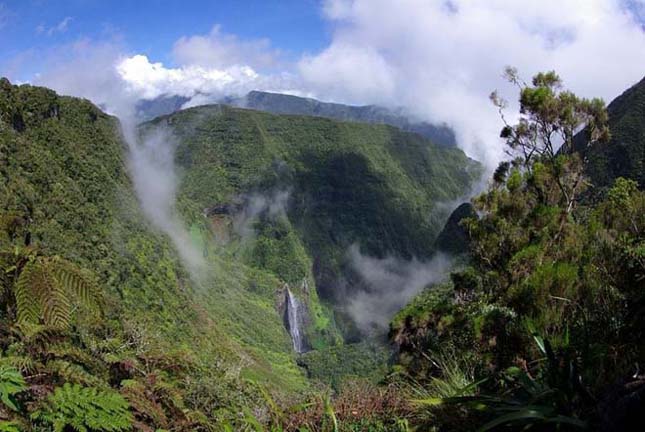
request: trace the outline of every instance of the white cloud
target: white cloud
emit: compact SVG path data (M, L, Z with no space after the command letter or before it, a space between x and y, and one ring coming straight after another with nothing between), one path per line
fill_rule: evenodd
M68 29L69 25L73 19L72 17L68 16L63 18L59 23L53 26L48 28L43 24L38 25L36 28L36 34L46 34L47 36L51 36L57 33L65 33Z
M225 91L234 92L235 87L245 87L250 83L258 80L259 76L253 69L247 66L230 66L223 69L207 68L199 66L190 66L179 68L167 68L161 63L151 63L147 57L142 55L135 55L124 59L116 66L117 71L121 77L135 93L139 94L142 98L151 99L163 94L168 93L191 97L199 92L211 94L215 93L219 94Z
M255 89L307 95L338 102L402 106L421 119L449 123L457 132L459 144L468 154L493 168L503 156L503 146L498 137L500 122L495 109L488 101L488 94L497 87L509 99L515 99L514 89L503 81L501 74L505 65L515 65L526 79L539 70L556 69L573 91L585 96L600 96L609 101L645 74L645 34L638 16L645 8L645 0L546 0L540 1L490 0L483 2L472 0L401 0L394 3L387 0L326 0L322 10L332 29L331 43L318 53L304 55L294 64L285 63L267 39L243 39L223 32L217 25L206 35L183 36L171 48L176 66L170 67L139 54L110 53L111 66L106 59L104 46L97 44L99 62L87 61L89 46L82 50L81 67L59 67L67 76L54 79L65 84L64 91L89 97L100 103L109 98L115 87L123 88L131 98L153 98L163 94L176 94L193 98L187 106L211 102L224 95L240 95ZM46 75L51 78L56 75L50 69Z
M220 69L229 67L233 65L245 65L257 69L270 68L275 66L279 63L280 51L271 48L269 39L260 39L244 40L239 38L235 35L223 33L220 26L216 24L208 35L183 36L174 43L173 50L173 56L177 63L183 65L200 66L204 68L215 68Z
M366 285L368 291L359 291L349 295L346 306L346 310L362 331L369 333L373 330L384 331L395 314L417 294L428 285L436 283L446 279L454 261L448 256L441 254L436 254L431 260L424 262L414 259L407 261L391 257L380 259L364 255L360 251L358 245L353 245L348 249L348 254L351 265Z
M316 55L304 57L298 65L305 86L319 95L357 103L386 103L392 105L404 105L423 118L446 122L456 128L460 145L472 156L493 167L502 156L502 144L497 137L500 123L496 112L486 97L495 88L512 91L504 86L501 76L504 65L515 65L526 78L539 70L554 69L560 73L568 87L584 96L601 96L609 101L645 74L645 34L636 18L619 0L551 0L523 2L512 0L489 0L485 2L462 0L443 1L403 0L394 3L387 0L328 0L323 8L334 29L331 45Z

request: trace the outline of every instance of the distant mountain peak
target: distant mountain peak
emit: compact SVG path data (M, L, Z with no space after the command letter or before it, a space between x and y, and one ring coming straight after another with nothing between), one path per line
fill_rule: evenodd
M435 124L415 120L402 108L388 108L376 105L350 105L321 101L312 98L280 93L254 90L242 97L230 96L212 100L215 102L250 109L278 114L303 115L321 117L344 121L377 124L386 124L410 132L416 133L443 147L456 147L456 139L454 131L448 126L444 124ZM137 105L137 115L142 122L164 115L178 111L191 99L186 97L174 95L163 95L153 100L142 100Z

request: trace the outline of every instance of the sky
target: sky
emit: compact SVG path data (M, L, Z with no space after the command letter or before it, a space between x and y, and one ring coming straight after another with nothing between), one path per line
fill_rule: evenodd
M61 93L87 97L115 114L126 115L136 100L176 94L191 98L187 106L211 102L226 95L241 95L253 89L290 93L350 104L375 104L406 109L413 117L454 127L460 148L492 169L503 157L503 144L499 139L500 119L487 97L495 88L513 102L515 90L501 79L504 66L514 65L527 80L538 71L555 69L562 77L566 86L584 97L600 96L609 101L645 76L645 0L250 0L225 1L115 0L0 0L0 74L15 82L50 86Z

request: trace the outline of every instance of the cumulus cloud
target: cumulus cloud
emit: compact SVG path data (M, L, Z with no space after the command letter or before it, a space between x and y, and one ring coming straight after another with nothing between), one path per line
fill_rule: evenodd
M132 92L146 99L153 99L164 94L170 94L191 97L199 93L216 94L220 95L226 92L236 94L243 89L253 86L255 82L259 81L260 76L249 66L232 65L224 69L208 68L193 65L179 68L167 68L161 63L151 63L145 55L135 55L123 59L116 66L116 70Z
M173 46L173 56L178 64L200 66L204 68L226 68L232 65L245 65L257 69L271 68L279 64L280 51L272 48L269 40L265 38L245 40L240 38L235 35L223 33L220 26L216 24L208 35L182 36Z
M293 91L297 88L294 76L287 71L267 72L280 65L280 51L272 48L268 39L241 39L235 35L223 33L220 26L215 25L209 34L203 35L183 36L175 42L172 52L177 67L169 67L159 62L151 62L146 55L137 54L121 59L116 66L116 70L131 93L136 94L143 99L152 99L164 95L178 95L195 99L187 103L186 107L216 101L225 96L240 96L254 89L281 91Z
M539 70L556 69L571 89L585 96L600 96L610 100L642 77L645 70L645 34L634 12L636 8L618 0L548 0L537 2L519 2L512 0L493 0L482 2L463 0L438 1L404 0L394 3L384 0L327 0L323 12L334 28L331 44L317 55L304 57L298 67L305 85L317 94L356 103L382 103L406 106L422 118L448 123L456 129L460 145L472 156L492 167L503 157L502 144L497 138L500 122L487 97L490 91L502 85L501 73L505 65L515 65L527 78Z

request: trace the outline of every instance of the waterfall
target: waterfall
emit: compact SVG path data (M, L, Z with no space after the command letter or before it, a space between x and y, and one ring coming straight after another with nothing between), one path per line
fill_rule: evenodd
M286 311L287 323L292 340L294 349L298 353L304 352L304 342L300 327L299 307L299 302L293 295L287 286Z

